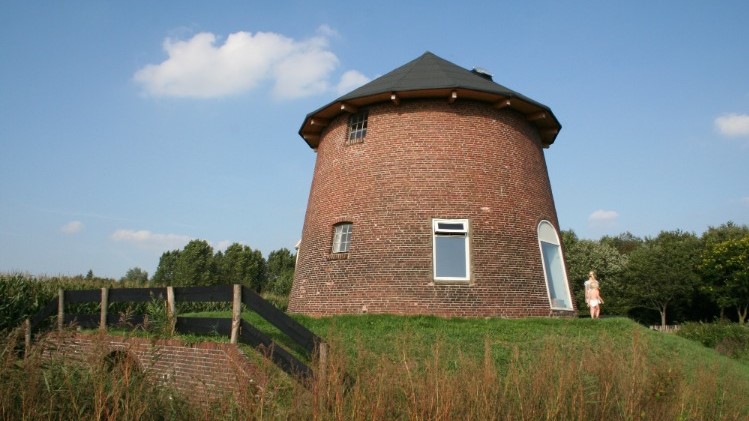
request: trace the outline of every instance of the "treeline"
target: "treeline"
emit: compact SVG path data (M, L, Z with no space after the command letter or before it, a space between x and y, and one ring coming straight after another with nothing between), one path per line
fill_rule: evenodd
M284 248L271 252L266 260L261 252L237 243L231 245L224 251L216 251L204 240L193 240L182 249L163 253L153 277L139 267L132 268L119 280L95 276L91 270L86 275L66 276L36 276L20 273L0 273L0 332L15 328L26 318L33 316L38 310L56 297L59 289L69 290L156 286L204 286L226 284L241 284L256 291L281 309L285 309L294 276L295 254ZM223 311L231 308L231 303L179 303L178 312ZM142 314L146 312L149 303L112 303L112 313L129 313ZM96 303L72 304L73 312L88 313L97 313Z
M259 250L254 250L248 246L237 243L232 244L224 251L215 251L206 240L191 240L182 250L174 250L163 253L153 277L149 278L148 273L137 267L130 269L120 281L135 286L205 286L225 284L239 284L251 288L259 293L268 293L280 296L288 295L293 281L296 255L289 250L284 248L270 252L266 260Z
M581 315L586 315L583 283L591 269L597 273L605 303L602 307L602 314L627 316L645 324L678 324L684 322L726 320L745 324L749 310L749 227L729 222L718 227L711 227L700 236L684 231L663 231L655 237L641 238L628 233L591 240L578 238L572 230L562 232L563 247L573 296ZM119 280L95 277L90 270L86 276L62 277L37 277L21 274L0 274L0 330L14 326L57 294L57 289L85 289L105 287L179 286L201 286L240 283L273 300L278 307L284 309L294 276L295 254L284 248L271 252L266 259L261 252L235 242L224 251L215 252L205 240L193 240L182 249L163 253L153 278L140 268L132 268Z
M627 316L646 324L675 324L687 321L702 321L729 320L745 323L749 306L749 227L729 222L718 227L711 227L699 237L693 233L679 231L663 231L655 237L638 238L630 233L603 237L599 240L579 239L572 230L562 232L564 251L568 269L568 275L576 302L582 316L586 311L583 283L591 269L597 273L605 303L602 307L603 314Z
M125 281L140 277L141 283L145 280L153 285L164 286L204 286L226 284L239 284L251 288L259 293L270 293L278 295L288 295L293 281L295 262L295 254L285 248L270 252L267 261L259 250L254 250L248 246L236 243L232 244L224 251L215 252L208 242L203 240L192 240L181 250L175 250L163 253L152 279L148 280L137 268L131 269L123 279Z

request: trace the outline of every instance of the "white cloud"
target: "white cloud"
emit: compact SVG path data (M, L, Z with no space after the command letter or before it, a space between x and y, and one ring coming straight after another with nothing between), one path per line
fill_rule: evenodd
M295 52L280 60L273 70L273 75L275 82L273 92L276 97L283 98L291 98L308 96L325 92L329 89L328 76L338 65L338 59L333 53L312 47L303 51Z
M369 82L370 78L367 77L359 72L354 70L351 70L344 73L341 78L336 88L337 93L341 95L345 94Z
M618 212L614 211L606 210L595 210L589 217L589 221L608 221L615 220L619 216Z
M215 251L226 251L227 248L231 245L237 242L235 242L228 240L222 240L217 243L213 244L212 245Z
M112 240L130 243L135 245L140 248L159 251L184 249L182 248L195 238L189 236L176 234L162 234L156 233L146 230L134 230L122 229L115 231L111 236ZM223 240L216 242L208 242L215 251L224 251L231 245L238 242L227 240Z
M67 234L71 235L76 234L83 230L84 226L82 222L75 220L77 221L72 221L66 224L60 228L60 231L66 234Z
M337 37L339 36L338 32L327 25L323 24L318 28L317 32L322 35L328 38L332 38Z
M159 64L150 64L138 70L133 79L142 86L145 93L154 96L193 97L202 98L219 97L246 92L265 82L273 84L273 95L279 98L295 98L321 93L331 89L329 81L331 74L339 64L338 58L329 50L329 39L337 35L333 29L321 25L316 36L300 41L273 32L237 32L229 35L222 44L215 34L205 32L199 33L187 40L166 39L162 45L169 58Z
M156 233L146 230L133 230L121 229L114 232L111 236L112 240L126 242L134 244L139 247L148 249L167 250L182 249L192 238L187 236L175 234L162 234Z
M749 115L732 113L725 115L716 118L714 122L717 130L722 134L726 136L733 137L749 136Z
M615 227L619 216L618 212L609 210L595 210L588 218L589 226L592 228L604 230L607 229L611 229Z

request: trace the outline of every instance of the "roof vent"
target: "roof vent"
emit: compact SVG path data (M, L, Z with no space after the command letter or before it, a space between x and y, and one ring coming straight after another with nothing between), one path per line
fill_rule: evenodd
M493 81L493 75L487 71L488 70L479 67L475 67L470 71L473 73L481 77L490 81Z

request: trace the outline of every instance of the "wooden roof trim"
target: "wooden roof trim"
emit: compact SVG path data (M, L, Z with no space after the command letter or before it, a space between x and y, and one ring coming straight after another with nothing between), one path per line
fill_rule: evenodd
M350 103L345 102L340 104L340 110L349 113L355 113L358 111L358 107L357 107Z
M547 113L543 111L539 112L533 113L526 115L526 119L529 121L533 121L545 119L547 117Z
M507 108L512 106L512 100L509 98L505 98L499 101L498 101L493 104L494 108L499 109Z
M414 99L443 98L447 97L449 103L454 103L458 98L486 102L498 110L509 108L513 109L525 115L526 120L532 123L540 132L545 145L549 145L554 142L561 126L550 111L527 102L520 98L503 96L495 93L457 88L437 88L407 91L392 91L364 97L356 98L349 101L338 101L318 110L306 118L299 133L311 147L315 148L324 129L335 118L342 113L355 113L362 107L383 102L390 102L398 107L404 100Z

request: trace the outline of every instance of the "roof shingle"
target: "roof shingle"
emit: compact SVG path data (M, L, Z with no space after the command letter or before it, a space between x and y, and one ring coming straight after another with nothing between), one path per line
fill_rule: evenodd
M318 137L324 126L315 123L315 119L319 121L328 121L341 113L343 104L352 104L356 106L365 106L373 103L391 100L391 95L413 98L439 97L441 95L458 95L462 97L496 103L503 102L527 116L533 115L532 122L538 128L545 146L549 146L553 142L561 126L549 107L544 105L478 74L441 58L428 51L419 57L356 89L338 98L332 102L307 115L299 133L312 148L316 147Z

